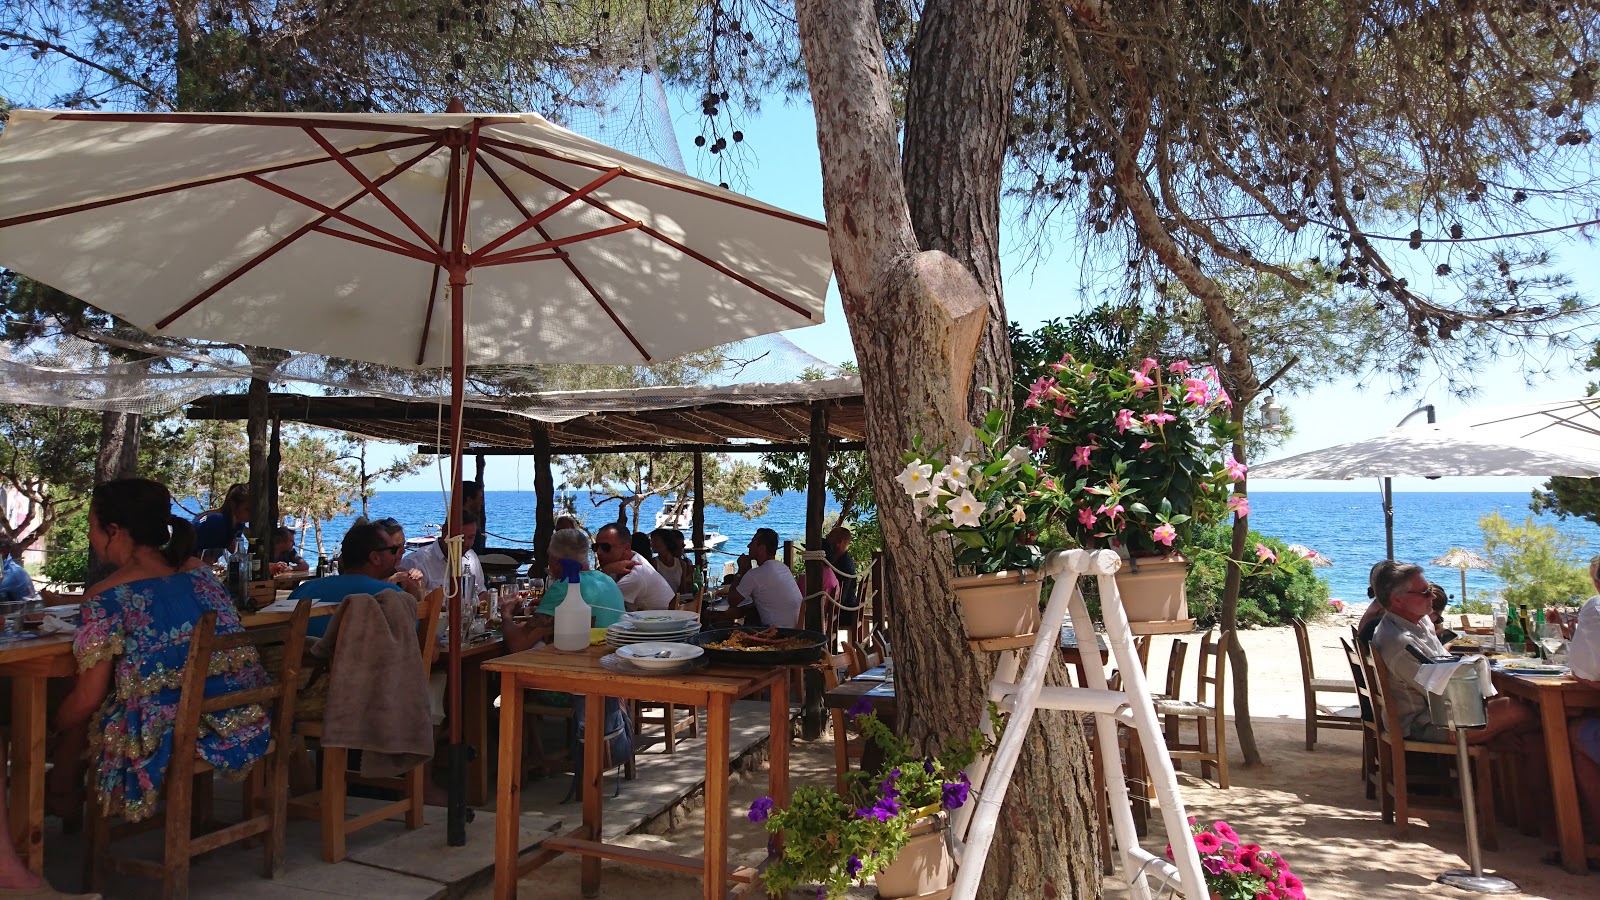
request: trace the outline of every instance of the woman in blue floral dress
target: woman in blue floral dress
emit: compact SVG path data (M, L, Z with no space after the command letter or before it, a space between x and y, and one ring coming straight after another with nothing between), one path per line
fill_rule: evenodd
M146 479L122 479L100 485L94 491L88 515L90 545L98 556L117 567L113 574L87 591L74 644L81 675L58 714L57 728L67 733L87 727L91 779L98 801L106 812L134 822L155 813L170 758L182 678L194 626L205 611L217 612L217 633L235 633L242 629L228 594L207 568L184 571L194 544L190 523L172 514L168 488ZM202 715L198 736L198 755L224 775L240 777L266 753L270 736L267 715L259 705L250 705ZM214 655L206 685L206 696L266 685L267 678L253 646Z

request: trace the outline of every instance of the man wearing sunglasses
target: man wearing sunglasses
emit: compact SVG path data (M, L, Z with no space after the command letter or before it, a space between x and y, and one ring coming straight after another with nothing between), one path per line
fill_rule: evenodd
M597 533L594 544L596 560L601 571L615 579L623 595L626 611L667 610L675 598L675 591L662 575L643 557L631 548L631 533L625 524L611 523L602 527Z
M348 595L362 593L375 595L395 587L396 565L405 544L377 524L354 525L345 535L341 547L340 574L309 580L296 587L290 599L312 598L317 604L338 604ZM398 581L399 587L420 599L424 592L420 579L404 574ZM328 625L329 617L319 616L308 620L307 635L322 638Z

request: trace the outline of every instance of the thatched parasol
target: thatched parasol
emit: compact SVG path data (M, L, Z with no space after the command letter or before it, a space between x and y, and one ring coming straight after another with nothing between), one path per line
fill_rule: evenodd
M1493 567L1492 563L1481 556L1463 548L1453 547L1446 553L1430 562L1431 566L1454 567L1460 569L1461 585L1461 592L1458 602L1466 602L1466 590L1465 573L1467 569L1488 569Z
M1331 567L1334 563L1329 557L1313 549L1301 544L1292 544L1287 547L1288 552L1295 554L1306 559L1313 568Z

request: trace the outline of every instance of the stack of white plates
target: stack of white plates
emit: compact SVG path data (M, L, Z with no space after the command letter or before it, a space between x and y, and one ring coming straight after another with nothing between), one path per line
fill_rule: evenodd
M608 628L606 641L609 646L617 647L646 642L684 642L701 629L697 620L686 620L684 624L676 627L671 631L647 631L638 629L626 620L620 621Z

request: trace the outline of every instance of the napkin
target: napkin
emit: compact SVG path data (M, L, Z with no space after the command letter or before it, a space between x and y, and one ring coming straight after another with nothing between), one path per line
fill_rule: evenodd
M1477 666L1479 683L1483 698L1494 697L1498 692L1492 683L1488 661L1482 656L1476 657L1434 662L1419 667L1415 680L1426 692L1433 694L1443 694L1449 681L1460 666Z
M78 627L52 614L46 614L37 632L41 635L59 634L71 635L76 633Z

